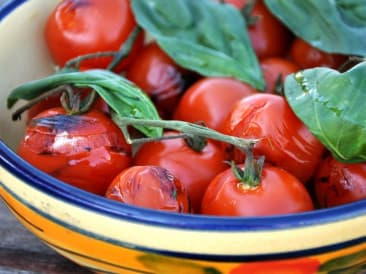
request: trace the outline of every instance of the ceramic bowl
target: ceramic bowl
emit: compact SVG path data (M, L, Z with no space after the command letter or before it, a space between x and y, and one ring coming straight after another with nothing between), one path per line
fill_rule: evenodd
M0 81L1 110L0 121L0 194L3 201L24 226L50 247L71 260L96 272L111 273L226 273L234 274L243 273L297 273L363 273L366 267L366 200L333 208L292 215L256 218L229 218L172 214L139 208L111 201L83 191L61 182L39 171L18 157L14 151L25 126L20 122L11 122L10 113L6 108L6 97L12 88L21 83L52 73L53 67L43 42L42 27L49 13L58 1L44 0L21 1L5 1L0 8L0 64L1 68Z

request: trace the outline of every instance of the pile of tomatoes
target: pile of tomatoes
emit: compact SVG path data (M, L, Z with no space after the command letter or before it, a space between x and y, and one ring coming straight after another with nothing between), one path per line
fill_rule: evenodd
M196 138L174 130L165 129L162 137L136 146L130 144L118 126L111 120L109 106L99 97L86 112L70 114L70 109L61 108L59 95L51 96L31 107L28 112L28 126L18 151L21 156L36 167L65 182L90 192L129 204L173 212L234 216L257 216L294 213L343 204L366 198L366 163L348 164L338 162L312 134L295 114L281 93L283 82L286 76L302 69L321 66L337 69L347 60L347 56L327 53L314 47L297 37L270 12L262 1L247 4L244 0L225 0L239 9L246 9L249 37L259 61L267 87L262 92L237 79L225 77L205 76L180 66L153 40L148 39L144 29L139 29L127 54L112 70L134 83L150 97L162 119L184 121L206 126L224 135L256 140L254 146L244 151L230 144L209 138ZM78 1L74 0L63 0L49 17L45 29L45 40L54 62L61 68L67 66L70 60L88 54L119 51L131 35L138 27L128 0L103 1L99 0ZM83 70L98 68L107 70L113 58L106 54L78 62L78 69ZM76 90L79 98L88 96L89 90ZM142 137L138 131L129 128L131 135Z

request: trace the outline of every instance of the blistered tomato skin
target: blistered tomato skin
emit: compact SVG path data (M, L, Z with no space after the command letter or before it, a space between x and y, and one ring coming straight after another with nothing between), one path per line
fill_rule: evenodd
M136 22L131 9L129 0L106 0L102 1L94 0L63 0L54 10L48 19L45 28L45 33L46 43L50 53L56 64L63 67L67 61L78 56L93 53L107 51L117 51L120 47L127 39L129 35L136 26ZM142 32L134 44L130 55L118 66L117 71L123 70L134 57L143 44L144 36ZM82 61L81 66L85 68L105 68L112 59L109 57Z
M203 122L208 127L221 132L226 118L234 104L241 99L247 96L257 93L257 91L248 85L232 78L208 77L210 78L202 78L188 88L182 97L174 113L173 118L177 120L181 120L193 123L198 122Z
M270 166L265 166L262 172L262 176L259 185L253 188L249 188L243 185L235 176L230 168L217 175L209 185L203 197L202 202L201 213L209 215L230 216L266 216L280 214L294 213L312 210L314 208L311 198L303 184L294 176L282 169Z
M323 208L336 206L349 203L363 199L366 199L366 163L341 163L330 155L325 159L324 159L314 179L314 187L318 203Z
M141 146L134 157L134 165L151 165L160 166L168 170L177 177L188 191L192 204L193 211L198 212L200 207L203 194L210 181L221 171L227 168L225 162L225 154L221 147L211 140L209 140L205 148L200 152L195 151L189 147L183 139L173 139L147 143ZM163 136L170 136L178 134L173 132L166 132Z
M180 67L159 47L157 43L153 42L143 47L137 56L129 66L126 72L126 77L142 89L153 101L162 117L170 117L178 102L186 86L187 82L185 78L185 71Z
M178 179L166 169L156 166L133 166L123 171L117 176L115 178L107 190L105 196L110 199L132 205L154 209L180 213L190 213L190 201L187 193Z
M85 190L96 194L103 195L113 178L122 170L131 165L131 148L126 142L121 131L103 112L92 111L82 115L66 115L62 108L55 108L42 112L31 120L26 130L26 133L18 149L19 155L24 159L39 169L60 180Z
M305 183L313 176L324 152L324 148L320 141L315 137L297 117L291 109L284 97L272 94L264 93L247 97L239 101L234 107L225 124L225 133L229 135L245 138L250 138L259 139L254 148L255 155L264 155L267 162L279 167L284 168ZM243 161L243 155L234 150L234 158L238 161Z

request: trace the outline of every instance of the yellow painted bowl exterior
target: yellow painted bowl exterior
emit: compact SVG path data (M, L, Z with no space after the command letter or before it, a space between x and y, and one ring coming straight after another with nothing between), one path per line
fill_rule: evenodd
M6 93L1 93L1 103L0 132L0 197L22 224L49 246L66 257L96 272L117 273L217 273L239 274L244 273L272 273L362 273L366 270L366 200L337 208L295 215L263 218L223 218L172 214L143 209L117 203L74 188L54 179L30 166L17 156L9 147L13 147L22 128L10 124L8 112L5 106ZM31 0L33 1L10 1L7 7L0 10L0 48L0 61L8 67L0 77L0 90L10 90L17 84L46 75L52 71L52 65L45 49L40 28L48 14L57 1ZM12 61L13 57L8 53L11 49L27 58L32 57L32 67L26 67L23 62ZM11 43L11 32L26 38L27 43Z
M20 222L49 246L68 258L97 272L126 273L209 273L243 273L234 270L260 263L265 268L276 267L282 271L289 269L295 273L316 273L323 269L336 270L358 268L362 269L366 263L366 215L352 215L353 209L359 207L358 203L339 209L348 219L337 219L336 214L327 221L317 221L317 216L311 216L318 213L320 219L327 215L322 212L273 218L232 219L208 217L172 214L130 207L81 191L56 180L36 170L13 154L2 162L0 173L0 193L2 198ZM312 272L300 272L301 269L308 269L310 264ZM39 184L33 182L42 176L43 181ZM39 187L48 182L51 187L45 188ZM2 156L13 152L4 150ZM169 272L176 268L181 272ZM53 189L53 183L58 187Z

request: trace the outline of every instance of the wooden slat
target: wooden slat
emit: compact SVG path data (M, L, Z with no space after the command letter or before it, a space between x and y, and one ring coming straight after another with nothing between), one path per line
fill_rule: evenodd
M56 274L75 273L82 274L90 274L91 272L64 258L44 244L36 237L23 227L10 213L3 203L0 201L0 274L11 274L15 273L20 274L41 274L39 273Z

